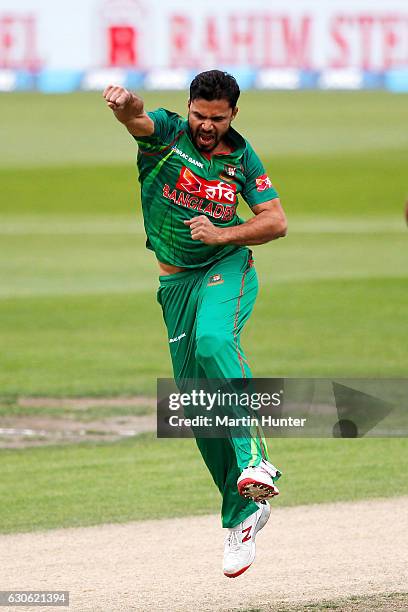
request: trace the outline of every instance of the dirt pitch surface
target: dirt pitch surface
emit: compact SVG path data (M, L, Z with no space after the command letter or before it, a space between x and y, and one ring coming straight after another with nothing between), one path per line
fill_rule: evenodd
M204 611L233 610L246 611L317 610L407 610L408 599L402 594L408 590L408 497L390 499L273 509L269 523L257 536L257 561L244 575L235 579L226 579L221 572L223 537L218 516L204 516L54 530L44 532L0 536L1 589L44 590L70 590L70 611L80 612L155 611ZM25 608L20 609L36 611L52 608Z
M25 411L25 414L6 414L0 417L0 448L21 448L54 444L75 443L87 441L110 442L156 430L156 414L152 412L156 406L156 399L146 396L120 397L83 397L77 398L21 397L17 398L16 403L19 409ZM93 409L108 409L110 415L103 418L89 418L87 412ZM143 414L128 414L127 409L138 409L143 408ZM30 410L42 409L45 414L30 414ZM56 411L53 415L46 415L47 409Z

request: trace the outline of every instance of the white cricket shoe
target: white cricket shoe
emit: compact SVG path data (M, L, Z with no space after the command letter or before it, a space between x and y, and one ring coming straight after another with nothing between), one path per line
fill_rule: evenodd
M230 578L237 577L247 570L254 561L256 552L255 537L258 531L264 527L268 520L270 515L270 507L268 502L258 503L259 509L238 525L230 529L225 541L223 567L224 575Z
M279 490L274 483L282 474L275 466L263 459L258 466L245 468L237 480L237 487L240 495L246 498L250 498L257 502L269 499L279 494Z

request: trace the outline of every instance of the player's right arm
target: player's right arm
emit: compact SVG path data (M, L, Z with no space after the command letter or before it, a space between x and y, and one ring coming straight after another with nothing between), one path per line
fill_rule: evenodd
M151 136L154 132L154 123L144 110L144 102L140 97L124 88L119 86L108 85L102 94L109 108L111 108L115 116L127 129L133 136L140 137Z

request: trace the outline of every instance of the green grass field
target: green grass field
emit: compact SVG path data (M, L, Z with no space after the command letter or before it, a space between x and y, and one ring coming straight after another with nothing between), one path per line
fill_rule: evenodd
M3 255L0 271L0 336L1 348L0 393L4 406L23 395L52 396L154 394L156 377L171 374L164 327L156 300L157 272L153 256L144 247L135 159L136 147L123 127L116 123L99 95L42 96L34 94L4 94L0 96L1 131L7 146L0 149L0 231ZM244 93L236 125L260 152L289 217L289 235L282 241L254 248L261 289L257 305L242 339L255 376L317 376L405 377L408 364L408 278L407 230L402 213L407 194L406 171L408 160L408 98L380 92L342 93L324 92L258 93ZM144 453L152 460L152 472L167 503L166 470L178 470L182 478L184 457L198 482L197 495L187 507L173 497L166 515L217 510L217 496L191 442L177 444L148 438L117 445L0 451L1 486L12 501L0 508L0 528L4 531L144 517L150 504L140 500L133 473ZM341 499L346 471L356 498L372 495L372 481L385 459L377 450L380 441L355 442L357 466L370 465L369 470L353 468L349 443L281 441L279 459L285 471L283 504ZM401 478L406 441L385 440L389 482L382 494L407 493ZM146 95L147 107L165 106L184 113L184 94L163 93ZM312 500L305 494L298 473L309 460L320 466ZM32 488L38 485L38 497L32 497L48 518L40 521L24 490L28 472ZM93 504L92 500L105 496L107 483L118 477L115 503ZM89 462L97 475L92 488L86 486ZM83 466L85 482L76 482L76 466ZM127 464L126 477L120 485L121 463ZM57 466L47 482L46 464ZM53 482L51 490L41 499L41 490ZM73 503L64 512L71 491ZM241 202L241 215L246 216L246 205Z
M95 445L85 444L1 451L2 476L0 482L0 523L2 532L27 531L64 526L79 526L103 523L211 513L219 510L220 498L192 440L157 440L151 435L143 435L120 443ZM284 471L280 496L273 501L274 507L335 501L350 501L359 499L408 494L406 474L408 467L407 445L405 440L362 439L358 440L270 440L270 449L276 462ZM180 495L181 486L185 492L182 500Z

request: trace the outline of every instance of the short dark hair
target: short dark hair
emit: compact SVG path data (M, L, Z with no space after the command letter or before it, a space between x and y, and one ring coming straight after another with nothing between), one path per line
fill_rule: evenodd
M225 99L228 101L231 108L235 108L240 94L240 89L236 80L233 76L225 72L218 70L209 70L196 75L190 86L190 101L201 98L209 101Z

